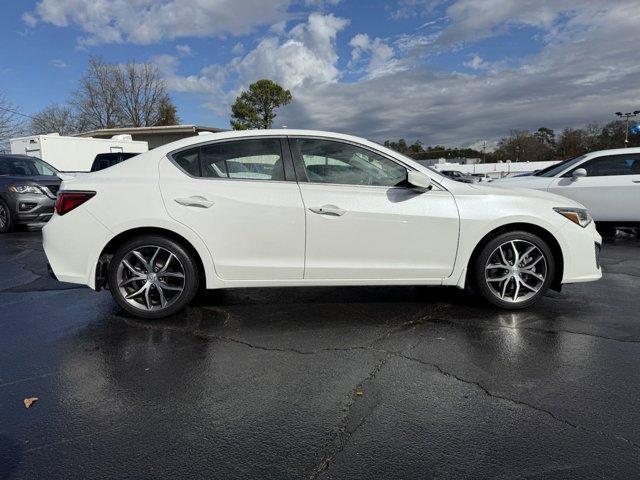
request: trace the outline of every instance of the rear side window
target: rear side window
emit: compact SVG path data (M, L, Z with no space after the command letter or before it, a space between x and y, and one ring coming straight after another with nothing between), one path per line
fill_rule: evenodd
M199 153L200 149L198 147L191 149L182 151L175 154L173 156L174 161L185 171L192 176L200 176Z
M632 175L636 175L640 174L640 154L622 154L618 155L613 155L598 157L592 159L585 162L568 172L563 176L571 176L574 169L583 168L587 171L587 176L609 176Z
M284 167L282 157L280 138L267 138L265 139L250 139L216 143L201 147L201 171L203 177L257 180L285 180Z

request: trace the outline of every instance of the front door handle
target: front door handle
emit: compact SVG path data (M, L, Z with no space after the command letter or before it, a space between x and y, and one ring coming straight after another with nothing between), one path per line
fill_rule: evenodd
M633 183L637 183L640 184L640 180L632 180Z
M321 207L309 207L310 211L317 214L329 216L341 216L345 214L346 210L340 208L334 205L324 205Z
M208 200L204 197L200 196L190 196L192 197L180 198L174 198L175 202L181 205L185 206L189 206L203 208L208 208L212 206L214 202Z

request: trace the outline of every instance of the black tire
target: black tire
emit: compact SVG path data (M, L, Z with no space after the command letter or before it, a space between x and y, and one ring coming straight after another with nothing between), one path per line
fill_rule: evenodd
M484 245L473 267L473 285L475 290L490 303L504 309L514 310L526 308L537 302L548 290L553 280L555 272L555 262L551 250L545 241L536 235L525 231L515 231L501 234L492 239ZM511 270L499 268L486 269L488 265L495 265L505 263L499 259L496 264L496 258L501 259L499 247L503 246L506 255L507 264L515 259L505 246L516 245L521 261L526 261L527 257L523 258L523 254L532 246L538 248L530 255L537 255L528 263L533 263L538 257L538 253L544 260L540 260L531 267L525 268L520 268L522 264L510 265ZM505 284L496 280L505 277L510 277L504 290ZM524 292L519 300L517 294Z
M127 241L121 245L115 253L109 265L108 280L109 288L116 302L129 314L136 317L146 319L160 319L176 314L185 308L192 300L198 291L199 285L199 279L197 265L191 254L179 243L171 239L156 235L143 235ZM141 261L134 265L130 260L135 250L143 254L155 251L159 250L165 258L169 258L167 254L172 254L178 261L172 260L165 260L165 266L169 264L183 274L182 278L166 278L164 282L160 281L162 265L157 268L162 259L158 259L152 267L152 271L157 271L157 282L164 287L158 289L155 274L149 289L149 296L140 295L136 297L127 299L122 289L131 294L150 282L149 277ZM178 287L183 289L170 298L165 294L170 293L161 289L170 286L165 283L171 280L176 280L180 285L173 284L173 291ZM118 285L122 280L119 276L125 275L124 270L128 272L130 284L125 285ZM131 274L132 270L124 267L123 260L126 256L128 264L133 266L137 273ZM166 298L166 307L161 305L159 290L163 292L162 300ZM175 277L176 272L163 274ZM150 302L150 310L145 307L146 302Z
M12 215L10 210L4 200L0 199L0 233L7 233L12 231L14 226Z

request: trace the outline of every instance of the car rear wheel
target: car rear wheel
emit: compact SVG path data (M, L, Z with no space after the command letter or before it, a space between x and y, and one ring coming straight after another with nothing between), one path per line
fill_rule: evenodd
M555 270L554 258L550 249L546 242L539 237L528 232L520 231L502 234L492 239L483 247L477 260L474 271L474 278L476 287L485 299L491 303L505 309L519 309L528 307L537 301L546 293L552 282Z
M135 238L124 243L116 252L109 265L109 288L115 300L127 313L141 318L152 319L163 318L179 312L192 300L198 289L198 272L194 259L184 247L175 241L159 236L150 235Z
M0 198L0 233L5 233L11 231L13 227L13 221L11 213L8 207L4 201Z

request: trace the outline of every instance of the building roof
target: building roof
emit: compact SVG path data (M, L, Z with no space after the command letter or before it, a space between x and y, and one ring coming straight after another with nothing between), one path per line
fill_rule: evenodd
M226 129L196 125L172 125L170 126L136 127L124 127L92 130L75 135L81 137L90 137L107 135L110 136L124 134L170 134L206 132L211 132L215 133L224 131Z

